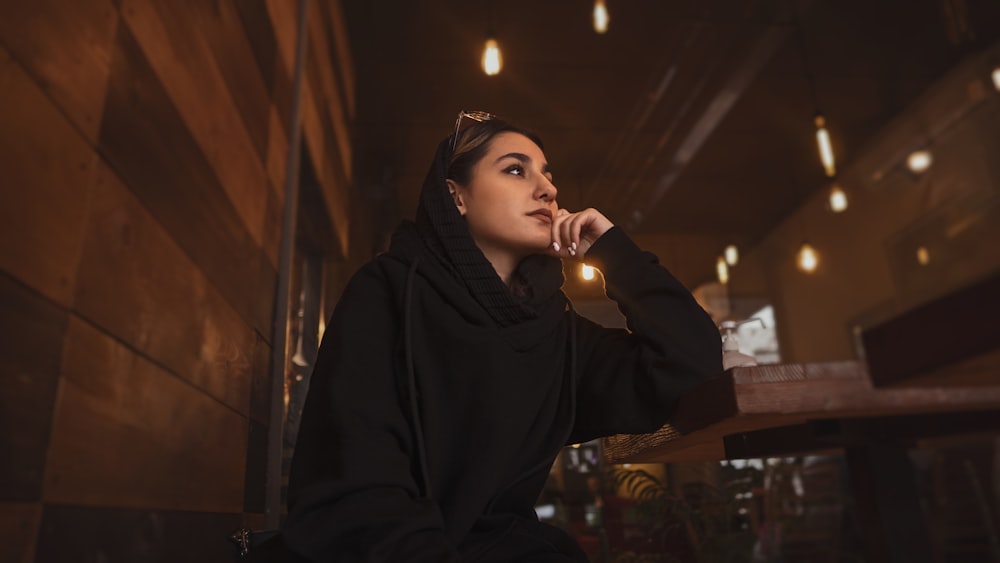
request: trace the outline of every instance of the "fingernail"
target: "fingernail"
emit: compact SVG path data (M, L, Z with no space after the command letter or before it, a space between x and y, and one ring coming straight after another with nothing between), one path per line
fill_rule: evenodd
M572 248L569 249L569 253L571 256L575 256L576 255L576 251Z
M559 252L560 250L560 246L558 242L553 242L552 245L552 247L555 252Z
M577 244L576 242L572 242L571 244L571 248L574 252L577 248Z

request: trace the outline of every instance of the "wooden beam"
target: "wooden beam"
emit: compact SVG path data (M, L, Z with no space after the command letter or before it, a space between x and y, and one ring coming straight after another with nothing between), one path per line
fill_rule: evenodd
M901 383L930 371L944 372L948 366L989 354L995 359L1000 347L995 321L1000 315L1000 275L994 275L985 280L927 303L886 322L865 331L862 337L873 384L879 386ZM981 372L981 380L995 383L997 374L994 369Z

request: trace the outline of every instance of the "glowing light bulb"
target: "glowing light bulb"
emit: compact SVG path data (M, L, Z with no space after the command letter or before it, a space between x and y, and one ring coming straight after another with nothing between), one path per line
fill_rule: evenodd
M812 273L818 267L819 257L815 249L807 243L803 243L798 252L797 257L797 265L800 270L806 273Z
M926 247L920 246L917 250L916 254L918 263L923 266L925 266L929 263L930 259L929 253Z
M993 68L991 75L993 84L996 90L1000 92L1000 63Z
M919 174L927 170L933 162L932 154L926 150L917 150L910 154L907 159L907 167L913 172Z
M608 28L610 17L607 9L604 0L596 0L594 5L593 14L593 22L594 28L597 33L602 34L606 32Z
M832 177L836 175L835 161L829 134L825 126L825 119L823 115L817 114L814 121L817 129L816 133L817 141L822 162L827 176Z
M482 67L485 73L490 76L498 75L502 67L502 56L497 41L491 37L486 41L482 59Z
M584 264L583 264L581 268L581 276L584 280L589 281L594 280L595 276L594 267Z
M828 202L830 210L836 213L844 212L848 206L848 201L846 193L839 185L834 185L830 190Z
M735 245L729 245L724 249L724 253L725 261L728 266L735 266L738 262L739 258L739 254L738 249Z
M719 282L723 284L727 284L729 280L728 266L725 259L721 256L717 258L716 269Z

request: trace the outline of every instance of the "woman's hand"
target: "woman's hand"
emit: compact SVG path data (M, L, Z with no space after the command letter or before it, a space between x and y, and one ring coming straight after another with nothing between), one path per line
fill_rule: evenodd
M602 213L592 208L588 208L581 211L572 213L565 209L559 209L553 220L551 233L552 241L549 248L550 254L562 258L570 257L582 262L589 248L606 232L614 226Z

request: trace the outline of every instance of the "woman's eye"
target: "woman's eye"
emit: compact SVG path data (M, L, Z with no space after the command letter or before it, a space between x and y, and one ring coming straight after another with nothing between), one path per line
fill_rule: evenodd
M518 165L511 165L505 169L505 172L511 174L520 176L524 174L524 170L522 166Z

